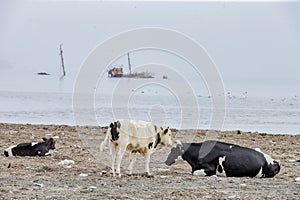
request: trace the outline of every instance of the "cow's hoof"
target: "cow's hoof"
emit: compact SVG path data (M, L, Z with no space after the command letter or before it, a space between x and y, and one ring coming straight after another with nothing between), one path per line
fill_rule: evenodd
M197 170L193 172L193 175L196 176L202 176L203 177L207 175L203 169L199 170Z
M113 171L110 171L109 175L113 177L117 176L115 175L117 174Z
M116 177L119 178L123 177L122 176L121 173L116 173Z
M148 178L154 178L154 175L148 172L145 172L144 176Z
M126 173L126 175L131 176L132 174L132 170L130 170L128 169Z

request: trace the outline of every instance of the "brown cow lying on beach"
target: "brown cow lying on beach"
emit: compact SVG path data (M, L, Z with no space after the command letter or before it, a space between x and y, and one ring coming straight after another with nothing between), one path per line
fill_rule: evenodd
M139 153L145 156L145 171L146 175L150 176L150 171L149 167L150 157L153 152L158 148L162 146L172 145L171 135L171 131L169 127L158 127L149 122L142 121L136 120L131 120L121 119L115 121L111 123L107 131L106 137L101 144L100 149L102 151L109 138L109 148L111 159L111 171L114 177L116 173L120 176L121 178L120 167L123 155L127 151L130 156L130 163L128 169L128 174L132 174L132 170L136 157L136 153ZM116 161L116 172L115 171L115 159Z

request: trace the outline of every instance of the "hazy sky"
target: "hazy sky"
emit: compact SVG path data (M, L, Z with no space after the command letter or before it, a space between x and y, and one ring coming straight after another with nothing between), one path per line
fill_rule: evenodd
M216 2L212 3L196 2L189 3L179 2L166 3L158 2L151 3L143 2L102 2L92 1L88 2L52 1L19 1L1 0L0 5L0 90L29 91L72 91L74 81L82 63L93 49L102 42L119 33L136 28L149 27L158 27L176 30L192 38L204 47L217 66L223 79L226 90L238 95L246 91L253 96L261 95L268 96L289 96L300 95L300 3L296 2L282 3L244 3ZM159 61L172 63L171 57L155 54L146 52L145 55L132 53L132 65L142 65L146 57ZM62 84L58 79L60 70L59 43L63 43L67 76ZM48 77L42 77L35 74L43 70L52 74ZM126 65L126 58L122 58L117 62ZM175 66L179 70L186 71L183 67ZM197 82L191 72L192 81Z

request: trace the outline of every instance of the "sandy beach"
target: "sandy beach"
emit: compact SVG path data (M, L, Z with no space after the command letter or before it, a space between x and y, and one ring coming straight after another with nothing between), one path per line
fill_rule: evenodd
M300 176L300 166L293 165L292 160L300 160L300 135L267 134L255 132L223 131L224 132L212 131L209 135L206 130L173 130L176 138L185 141L196 141L200 142L206 139L216 139L253 148L257 147L275 159L280 161L282 168L279 174L273 178L268 179L252 178L199 177L192 176L190 166L182 160L171 166L161 164L167 157L170 148L162 149L152 155L150 167L155 177L149 178L142 176L144 161L140 155L134 168L134 176L125 175L121 178L114 178L102 173L109 170L109 163L108 148L103 152L99 152L99 146L105 135L106 127L95 127L87 126L83 127L60 125L0 124L0 139L2 152L11 145L24 142L37 142L43 137L55 137L56 149L52 151L50 156L44 157L0 157L1 168L0 183L0 195L2 199L148 199L152 198L167 199L286 199L300 199L300 183L295 181L295 178ZM126 171L129 157L125 157L122 163L122 172ZM75 162L62 165L58 162L68 159Z

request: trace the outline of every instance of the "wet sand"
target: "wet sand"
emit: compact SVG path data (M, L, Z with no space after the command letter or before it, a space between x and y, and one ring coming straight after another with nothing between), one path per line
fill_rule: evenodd
M125 175L121 178L114 178L101 173L109 170L109 163L108 148L103 152L99 151L100 142L104 139L106 127L93 127L87 126L81 127L61 125L44 125L0 124L0 131L1 151L14 144L25 142L37 142L43 137L55 137L56 149L50 152L51 156L43 157L0 157L0 168L1 172L0 179L0 198L5 199L148 199L152 198L167 199L294 199L300 199L300 182L296 182L295 178L300 176L300 166L294 166L292 160L300 160L300 135L268 134L253 132L192 130L172 130L177 138L184 142L196 141L200 142L206 139L216 139L252 148L258 147L264 152L270 155L281 163L281 172L273 178L268 179L252 178L199 177L192 176L190 166L182 160L171 166L166 166L161 163L167 156L170 148L161 149L152 155L150 167L155 177L149 178L142 176L144 165L143 157L139 155L134 168L134 176ZM125 174L128 164L128 156L123 159L121 171ZM74 160L74 164L61 165L57 164L64 159Z

